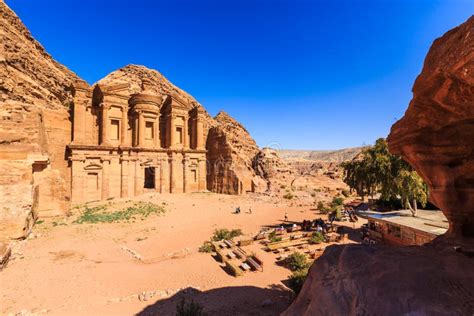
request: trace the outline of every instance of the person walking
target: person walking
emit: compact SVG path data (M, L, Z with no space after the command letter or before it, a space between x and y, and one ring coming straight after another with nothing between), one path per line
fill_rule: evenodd
M253 208L249 207L249 214L252 214L252 209Z

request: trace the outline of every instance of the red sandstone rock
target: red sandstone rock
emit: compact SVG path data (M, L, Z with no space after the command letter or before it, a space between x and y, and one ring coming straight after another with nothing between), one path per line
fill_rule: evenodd
M413 98L403 118L394 125L388 138L389 147L392 152L400 155L416 169L427 183L430 190L430 198L443 212L451 223L447 235L453 237L474 237L474 15L467 22L448 32L434 42L425 60L424 66L413 87Z
M289 308L282 315L389 315L472 315L474 311L473 295L474 291L474 275L472 271L472 259L447 248L441 251L433 247L392 247L357 245L329 246L324 253L313 265L299 295Z

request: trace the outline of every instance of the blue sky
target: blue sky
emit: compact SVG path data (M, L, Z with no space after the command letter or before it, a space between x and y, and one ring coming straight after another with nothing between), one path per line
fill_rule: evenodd
M387 135L392 124L402 116L411 98L411 87L422 66L424 58L433 40L464 21L474 13L474 0L311 0L264 1L256 0L178 0L172 1L106 0L58 1L5 0L53 57L90 83L127 64L141 64L158 70L174 83L194 96L213 116L222 109L244 124L259 145L278 144L283 148L300 149L334 149L372 143L376 139Z

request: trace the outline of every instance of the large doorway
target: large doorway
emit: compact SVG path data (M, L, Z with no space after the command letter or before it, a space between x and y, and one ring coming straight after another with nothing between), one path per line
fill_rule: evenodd
M144 188L149 189L155 189L155 168L153 167L147 167L144 169L145 175Z

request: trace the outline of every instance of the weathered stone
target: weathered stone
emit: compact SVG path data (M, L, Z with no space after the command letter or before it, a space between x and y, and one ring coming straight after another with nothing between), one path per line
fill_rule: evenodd
M417 170L429 186L430 198L445 214L450 224L447 236L452 237L474 237L474 42L474 17L471 17L468 21L445 34L434 42L426 58L422 72L418 77L413 88L413 98L403 118L394 125L388 138L389 147L392 152L400 155Z

